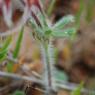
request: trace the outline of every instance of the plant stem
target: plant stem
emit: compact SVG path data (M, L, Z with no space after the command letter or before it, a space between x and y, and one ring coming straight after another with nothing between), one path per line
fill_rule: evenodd
M43 81L34 77L29 77L20 75L9 73L0 71L0 77L12 78L18 80L24 80L31 81L36 83L41 84L43 85Z
M43 78L47 87L46 88L48 95L51 91L51 89L52 91L54 87L53 83L52 78L53 73L52 73L54 61L53 57L54 59L53 54L54 54L53 51L52 39L51 39L48 44L41 44L41 48L42 56L44 67L44 71ZM46 93L46 95L47 95L47 94Z
M44 68L43 79L46 85L46 92L47 92L46 95L49 95L47 93L49 93L51 88L51 78L50 80L51 76L50 69L48 55L48 48L46 44L41 44L41 49L42 57Z
M51 84L53 91L55 88L54 84L55 84L53 76L54 66L53 65L55 64L54 53L53 42L52 44L53 40L54 39L50 38L48 46L48 52L49 64L50 71L51 75L50 73L51 77L50 76L51 80Z

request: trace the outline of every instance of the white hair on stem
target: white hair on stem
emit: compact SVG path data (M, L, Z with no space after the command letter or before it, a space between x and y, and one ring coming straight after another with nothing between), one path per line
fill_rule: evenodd
M52 41L53 43L53 38L50 38L48 46L48 52L49 64L50 71L51 75L50 73L51 77L50 75L51 81L51 85L53 90L57 89L56 88L55 83L55 79L53 78L54 72L53 73L54 69L54 66L53 65L55 64L54 51L54 47Z
M48 76L48 72L47 63L48 65L47 54L46 56L47 52L45 47L41 42L40 46L42 59L44 67L44 72L43 79L48 87L49 84L48 81L49 83L48 78L47 74Z

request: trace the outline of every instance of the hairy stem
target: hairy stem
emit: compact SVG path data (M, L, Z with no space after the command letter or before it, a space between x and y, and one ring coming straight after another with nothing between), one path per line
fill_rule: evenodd
M48 44L41 44L41 50L43 62L44 67L44 71L43 78L45 82L46 86L47 93L48 93L52 92L50 91L53 90L54 86L53 87L53 83L52 79L53 81L52 77L53 73L52 74L53 68L53 64L55 63L54 59L53 55L54 56L53 50L52 39L51 39ZM47 94L46 93L46 95L47 95Z
M51 88L51 78L50 67L48 55L48 46L45 44L41 44L41 50L43 63L44 67L44 69L43 73L44 71L43 75L43 79L46 85L46 93L47 91L46 95L49 95L47 93L51 92L49 91Z
M50 73L51 77L50 76L51 80L51 84L53 91L55 88L54 83L55 85L53 76L54 66L53 65L55 64L54 51L53 42L52 44L53 40L54 39L50 38L48 46L48 52L49 64L50 71L51 75Z

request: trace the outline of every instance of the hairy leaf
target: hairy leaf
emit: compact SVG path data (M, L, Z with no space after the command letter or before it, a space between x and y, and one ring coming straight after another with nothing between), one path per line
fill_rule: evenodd
M66 73L60 70L55 70L54 74L55 72L54 76L55 74L55 80L59 82L62 81L68 81L68 77Z
M66 29L62 31L63 30L59 31L56 31L56 29L53 33L52 31L52 36L55 37L71 37L75 35L76 31L76 29L74 28L68 28L70 29Z
M56 23L53 28L54 29L61 29L66 25L72 22L74 22L74 17L75 16L69 15L67 16L66 16L61 19L57 22Z

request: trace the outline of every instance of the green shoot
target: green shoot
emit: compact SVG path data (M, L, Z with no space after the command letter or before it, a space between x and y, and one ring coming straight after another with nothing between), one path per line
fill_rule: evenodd
M72 91L71 95L81 95L81 91L83 87L83 82L73 91Z
M19 90L15 91L13 95L24 95L26 94L22 91L17 91Z
M21 46L22 41L24 32L24 27L23 27L20 32L16 45L16 47L13 53L13 58L17 58L18 57Z
M48 16L50 16L51 15L56 2L56 0L52 0L50 4L47 12Z
M53 29L61 29L65 27L67 25L72 22L74 22L74 16L70 15L64 17L63 18L56 22L56 23L53 27Z
M80 0L80 7L76 15L75 19L77 27L78 29L80 25L80 21L82 13L84 9L84 1L82 0Z
M94 14L93 10L94 12L95 0L90 0L92 1L88 1L87 7L86 20L89 22L91 22L94 15Z
M17 40L16 47L13 53L13 58L16 59L18 57L21 46L22 40L23 39L24 27L23 27L20 32L19 35L18 39ZM14 63L13 62L9 62L7 65L7 71L9 72L13 72L14 67Z
M12 39L11 35L10 37L7 38L3 46L2 47L1 49L0 47L0 62L1 62L5 59L6 59L8 51L8 49Z

